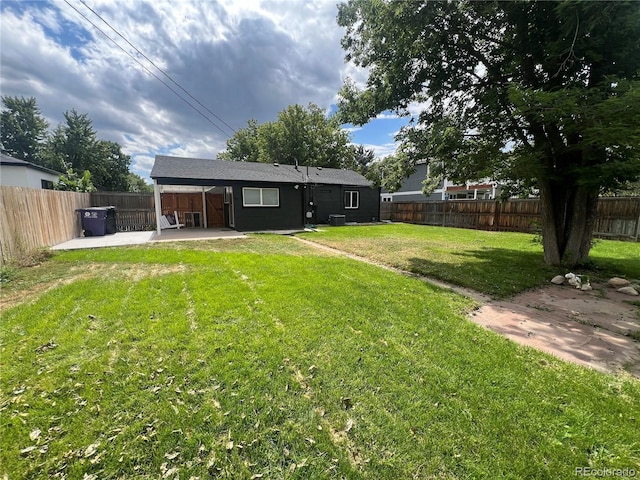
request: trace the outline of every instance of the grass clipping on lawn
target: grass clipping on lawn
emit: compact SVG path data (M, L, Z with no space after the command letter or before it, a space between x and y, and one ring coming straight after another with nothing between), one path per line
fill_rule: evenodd
M13 478L456 478L464 477L569 478L579 468L637 468L639 462L640 383L632 379L597 373L516 345L465 320L472 302L448 291L367 264L321 254L288 238L262 236L233 242L209 242L196 247L140 247L63 253L23 275L34 285L38 277L59 282L37 290L18 305L3 312L1 325L0 474Z

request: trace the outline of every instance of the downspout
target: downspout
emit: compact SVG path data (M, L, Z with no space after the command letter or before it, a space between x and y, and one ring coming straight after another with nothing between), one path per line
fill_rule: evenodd
M156 179L154 179L154 201L155 205L156 223L156 232L160 237L161 233L160 218L162 213L161 206L161 202L160 187L158 184Z
M299 183L299 189L301 197L302 222L303 229L307 224L306 214L307 208L307 187L304 181L304 174L300 171L298 162L297 158L294 158L295 167L294 168L298 173L303 181Z

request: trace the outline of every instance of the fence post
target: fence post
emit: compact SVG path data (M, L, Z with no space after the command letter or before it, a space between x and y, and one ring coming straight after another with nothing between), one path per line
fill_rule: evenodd
M501 202L497 199L495 203L494 220L494 230L498 231L500 230L500 226L501 206Z

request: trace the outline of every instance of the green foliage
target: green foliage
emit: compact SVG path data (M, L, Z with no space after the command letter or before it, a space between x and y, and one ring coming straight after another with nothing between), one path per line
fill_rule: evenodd
M218 156L219 159L231 161L258 162L260 157L259 138L259 133L260 127L255 119L250 119L246 128L238 130L227 142L227 147L225 151L221 152Z
M124 154L119 144L115 142L98 140L98 148L100 153L99 160L93 165L92 172L92 177L95 183L105 189L111 191L128 191L129 183L129 176L130 156Z
M635 197L640 197L640 180L634 182L627 182L619 188L615 190L611 190L603 192L603 196L612 197L612 196Z
M47 136L48 123L43 117L34 97L27 98L21 97L2 96L3 109L0 118L0 139L3 152L15 158L24 160L42 166L41 151Z
M356 171L366 177L368 176L368 172L375 162L375 155L374 151L370 149L366 149L363 145L353 145L353 164L350 168L347 163L346 167Z
M422 182L422 188L421 190L423 195L428 196L432 195L437 188L442 185L443 179L443 175L433 175L430 170L426 177Z
M423 110L399 136L406 153L415 158L436 160L433 171L457 182L488 177L507 183L507 191L522 192L538 189L546 209L544 220L545 259L551 263L581 261L588 251L593 206L600 192L616 190L640 179L640 43L640 2L423 2L352 0L339 6L338 23L347 29L342 43L347 59L368 68L369 76L364 90L348 79L340 93L339 107L341 120L362 124L387 109L408 115L409 105L420 104Z
M353 169L361 172L365 171L373 159L373 154L362 147L350 146L348 133L341 129L337 116L327 117L324 111L316 105L311 104L306 108L296 104L288 107L278 114L277 120L259 125L255 120L250 120L246 128L237 131L235 135L227 141L227 149L217 157L223 160L289 164Z
M377 186L381 187L392 193L398 190L401 186L404 180L415 171L415 164L413 160L400 149L394 155L390 155L372 164L369 169L366 177Z
M7 265L4 265L0 267L0 284L5 284L10 282L16 275L16 271L17 271L15 267Z
M153 186L149 184L140 176L134 173L130 172L127 177L128 184L126 190L126 191L140 193L153 193Z
M80 114L74 109L64 113L65 124L60 124L54 131L47 144L46 155L52 163L60 163L76 171L90 171L93 183L109 191L127 191L130 157L122 152L120 145L114 142L97 139L97 133L93 128L91 119L85 114Z
M94 192L96 189L92 182L90 170L84 170L82 176L80 176L71 168L69 168L66 173L60 176L58 182L54 186L54 190L78 192Z
M13 157L25 160L64 173L70 168L78 172L87 170L91 172L93 182L108 191L127 191L129 187L129 176L130 157L122 152L121 146L117 143L98 139L91 120L87 114L80 114L74 109L64 113L65 122L57 126L51 134L47 131L49 125L42 117L35 98L26 99L22 98L2 96L3 107L1 119L2 151Z

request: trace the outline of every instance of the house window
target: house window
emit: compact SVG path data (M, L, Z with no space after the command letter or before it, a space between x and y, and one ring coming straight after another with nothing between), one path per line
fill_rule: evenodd
M357 191L345 191L345 199L344 203L345 205L345 209L355 209L359 208L359 192Z
M53 190L54 188L54 184L53 182L49 180L41 179L41 188L44 189Z
M388 195L389 196L382 196L381 199L382 202L392 202L392 196Z
M265 188L243 187L243 206L248 207L279 207L279 188Z

